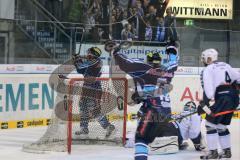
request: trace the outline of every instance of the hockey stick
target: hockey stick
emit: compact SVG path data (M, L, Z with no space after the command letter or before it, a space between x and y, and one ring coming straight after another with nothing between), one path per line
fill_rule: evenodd
M217 117L223 115L235 112L235 111L239 111L240 109L240 108L238 108L234 110L223 111L212 115L213 117ZM170 122L172 122L184 119L185 118L198 113L197 111L190 113L186 115L184 115L182 116L169 121Z
M235 111L239 111L240 109L240 108L238 108L234 110L230 110L221 112L214 114L214 118L215 117L227 114L235 112Z
M104 43L106 44L104 46L105 52L106 50L109 54L108 62L109 68L109 77L111 78L113 73L112 69L114 64L114 60L113 60L111 55L114 50L115 49L119 48L120 49L127 49L131 47L132 46L132 42L128 41L123 41L119 43L115 41L110 40Z
M132 42L130 41L123 41L119 43L115 41L110 40L106 42L104 46L105 51L109 52L111 55L111 52L115 49L119 47L121 49L127 49L131 47L132 46Z

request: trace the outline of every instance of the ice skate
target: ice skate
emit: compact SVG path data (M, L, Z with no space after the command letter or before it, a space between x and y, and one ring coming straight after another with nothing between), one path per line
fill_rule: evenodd
M183 142L183 143L179 145L179 150L186 150L188 146L189 146L187 142Z
M80 131L76 131L75 134L76 135L88 135L89 131L88 128L81 128Z
M111 124L105 129L107 130L106 135L106 137L109 137L115 129L115 126Z
M222 154L221 153L219 157L222 159L228 159L232 157L231 150L230 148L225 148L227 149L223 149L223 153Z
M204 145L200 144L194 144L194 146L196 150L197 151L201 151L205 149L206 147Z
M218 151L216 150L210 150L208 154L206 155L199 156L201 157L199 158L205 160L212 159L219 159Z

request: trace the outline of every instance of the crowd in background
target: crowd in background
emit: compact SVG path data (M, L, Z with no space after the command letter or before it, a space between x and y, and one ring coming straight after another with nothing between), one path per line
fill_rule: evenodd
M103 39L107 39L111 36L112 39L119 40L150 41L154 41L163 42L174 40L175 41L178 39L176 29L176 20L175 16L172 12L171 8L167 8L167 4L169 0L112 0L112 4L110 5L108 0L71 0L73 1L68 1L69 5L71 3L70 9L63 8L64 11L59 19L62 21L67 21L82 24L86 30L86 34L88 35L88 39L91 39L96 41L100 41ZM61 2L63 3L64 0L51 0L54 4ZM66 13L66 11L69 13L67 18L63 18L64 12Z
M154 41L163 42L171 40L177 40L176 23L176 19L174 14L172 13L171 8L167 8L167 1L159 0L129 0L128 3L127 8L121 5L121 0L115 0L112 5L111 16L111 20L109 20L109 24L113 24L110 33L112 39L121 40L149 41ZM102 18L102 0L93 0L89 8L88 9L88 13L93 16L88 17L92 20L90 24L96 24L92 29L99 31L99 39L103 38L104 32L108 32L110 30L102 30L102 25L98 26L97 24L103 22L101 19ZM96 35L96 31L94 32L90 32ZM164 12L167 14L164 17ZM108 25L105 26L109 29ZM105 34L108 35L109 33Z

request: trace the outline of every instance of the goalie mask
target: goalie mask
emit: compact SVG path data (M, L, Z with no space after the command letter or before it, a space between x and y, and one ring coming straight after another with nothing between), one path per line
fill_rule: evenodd
M160 66L162 58L161 59L160 53L156 52L152 53L154 52L150 52L148 53L147 54L147 63L151 65L155 68L158 68Z
M187 102L184 106L184 111L194 112L198 110L197 109L196 104L192 101Z
M211 49L207 49L203 51L201 55L201 59L204 64L204 65L208 65L212 63L213 62L218 60L218 53L215 49L209 48Z

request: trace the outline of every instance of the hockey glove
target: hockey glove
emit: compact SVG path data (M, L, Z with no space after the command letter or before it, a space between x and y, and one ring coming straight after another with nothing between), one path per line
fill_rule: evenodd
M137 113L138 118L143 118L145 115L147 111L147 108L145 106L141 106Z
M69 79L67 77L61 74L60 74L57 76L61 79Z
M207 105L203 100L201 101L200 101L197 109L197 113L200 115L204 113L209 114L207 115L213 116L213 114L210 109L209 106L210 105Z
M131 97L131 98L134 102L134 103L138 104L142 102L142 99L136 91Z
M75 54L72 56L72 60L73 64L83 63L83 61L81 57L77 54Z
M233 86L236 90L240 90L240 82L236 81L234 82L233 82L232 86L233 84Z

